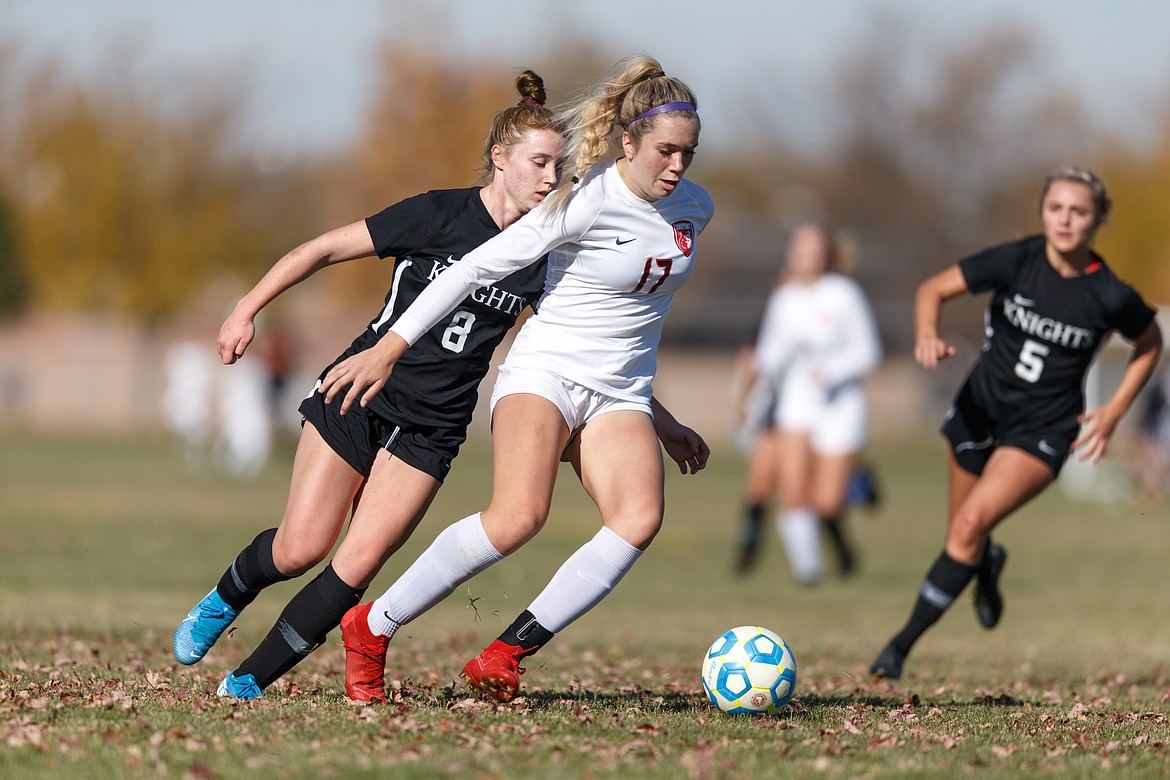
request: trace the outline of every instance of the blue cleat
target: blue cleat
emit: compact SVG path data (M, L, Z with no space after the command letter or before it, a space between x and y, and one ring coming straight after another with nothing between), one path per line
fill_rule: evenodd
M179 625L174 635L173 646L174 655L179 662L186 665L194 664L201 660L238 615L239 611L227 605L214 588L203 600L196 605Z
M217 696L226 697L247 701L264 698L253 674L245 674L237 678L233 673L229 673L219 685L217 689Z

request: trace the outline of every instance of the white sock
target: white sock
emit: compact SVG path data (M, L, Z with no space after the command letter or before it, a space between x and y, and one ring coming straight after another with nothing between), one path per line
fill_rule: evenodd
M797 581L804 584L810 584L819 580L822 574L822 563L819 520L815 513L807 506L783 512L778 519L778 529L786 550L792 572Z
M541 626L554 633L558 632L588 611L605 597L631 568L641 555L641 550L631 545L610 529L603 527L592 539L576 551L559 569L542 592L537 596L528 609Z
M374 634L390 636L400 627L424 613L452 592L459 585L503 558L490 542L483 528L480 515L476 513L447 527L399 578L372 605L368 618L369 628Z

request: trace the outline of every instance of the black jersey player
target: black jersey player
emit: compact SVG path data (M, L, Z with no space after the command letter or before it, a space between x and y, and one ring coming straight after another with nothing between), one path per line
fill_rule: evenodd
M469 294L450 316L429 331L367 404L347 410L312 391L299 407L305 420L295 458L287 506L279 527L265 530L240 552L213 590L181 621L174 638L174 656L185 665L199 661L236 617L267 586L305 573L328 555L352 510L350 526L330 565L291 600L259 648L220 684L219 694L250 700L318 646L349 608L355 605L385 560L409 537L438 491L464 438L492 353L525 308L536 303L543 290L545 266L540 262ZM554 188L564 143L553 113L545 107L543 81L527 70L516 79L521 102L496 114L484 145L484 186L430 192L402 201L369 218L323 234L285 255L238 304L220 329L217 346L225 365L243 356L255 332L254 319L261 309L285 290L328 265L368 256L394 257L393 280L383 309L332 365L371 348L426 286L461 256L503 230L541 202Z
M1106 455L1114 429L1152 373L1161 350L1162 338L1153 309L1129 286L1120 280L1090 247L1095 232L1107 216L1110 204L1099 178L1081 167L1066 167L1048 175L1041 192L1042 235L996 246L971 256L926 281L917 289L915 359L928 369L956 351L937 334L941 303L963 293L992 292L986 316L987 337L983 353L956 398L941 429L950 446L948 526L945 548L928 571L908 622L887 644L871 667L874 676L897 679L912 645L940 617L973 578L977 620L988 629L998 624L1004 607L998 584L1007 553L989 537L995 526L1053 482L1071 451L1094 464ZM1083 383L1090 364L1105 338L1114 329L1133 344L1133 355L1117 388L1105 404L1085 412Z

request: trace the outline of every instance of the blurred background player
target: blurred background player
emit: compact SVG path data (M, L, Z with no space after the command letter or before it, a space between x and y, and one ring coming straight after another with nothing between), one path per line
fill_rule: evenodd
M844 518L858 456L867 442L868 416L864 379L882 359L880 341L870 306L858 283L844 274L845 259L838 239L828 225L808 221L794 227L786 244L784 270L766 305L754 353L754 380L749 397L749 411L768 422L749 459L749 504L737 567L742 572L751 566L756 556L764 507L759 502L762 490L770 486L765 472L773 468L781 509L776 523L795 579L807 585L819 581L823 571L820 537L823 532L831 542L838 570L843 576L853 573L857 558L844 530Z
M214 430L214 383L215 359L205 343L188 333L176 340L167 347L164 358L165 380L161 401L164 423L188 462L193 465L200 463L204 458Z
M191 465L207 462L233 479L250 480L258 476L268 461L273 445L274 411L268 391L269 375L265 364L245 364L239 369L222 375L216 368L218 362L203 340L195 337L190 327L168 347L165 356L165 385L161 399L165 423Z
M929 569L908 622L881 651L870 670L877 677L898 679L911 646L939 619L973 578L977 619L987 629L995 628L1002 616L1003 601L998 582L1006 562L1006 549L991 541L991 532L998 524L1053 483L1071 452L1094 464L1106 456L1115 428L1151 375L1159 359L1163 339L1153 310L1130 286L1119 280L1090 246L1097 230L1108 217L1111 204L1101 181L1087 169L1066 166L1046 177L1039 196L1043 234L997 245L966 258L920 284L915 298L915 359L928 370L957 351L938 334L942 303L965 293L992 292L985 318L987 338L981 355L958 394L941 428L949 444L948 526L944 550ZM1101 406L1085 411L1084 379L1103 341L1114 329L1133 344L1132 356L1113 395Z
M303 574L326 558L350 514L350 526L330 565L291 600L259 647L220 683L219 694L250 700L321 644L363 592L383 564L409 537L435 496L462 444L493 352L525 308L536 303L544 288L545 261L537 261L495 282L484 294L462 298L456 311L419 335L417 345L365 405L347 409L312 391L299 407L305 419L296 454L287 506L279 527L265 530L238 554L215 588L182 620L174 636L174 656L185 665L198 662L239 614L265 587ZM400 202L369 218L318 236L284 256L239 303L220 329L218 345L222 361L229 365L244 355L255 334L254 318L275 297L324 267L364 257L394 257L393 281L382 311L327 370L375 347L409 304L468 251L501 232L542 201L554 188L564 143L553 113L546 107L543 80L527 70L515 81L522 101L496 114L484 146L483 187L432 191Z
M752 570L758 558L762 543L764 519L767 515L773 499L777 492L778 469L776 451L777 442L773 425L775 398L775 388L759 377L756 368L755 342L741 347L736 356L732 390L735 442L745 460L744 502L742 523L734 566L735 573L745 574Z
M1138 444L1134 466L1138 492L1138 503L1144 505L1155 505L1165 500L1170 483L1170 364L1164 364L1145 389L1138 429Z

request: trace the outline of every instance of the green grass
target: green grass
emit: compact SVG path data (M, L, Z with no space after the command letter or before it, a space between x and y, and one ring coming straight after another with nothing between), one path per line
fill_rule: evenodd
M210 588L240 547L281 515L291 459L284 451L254 483L235 483L207 469L191 468L162 442L48 438L5 432L0 450L0 777L24 777L269 776L335 777L664 778L963 775L1096 777L1109 770L1131 776L1165 776L1170 733L1170 592L1162 577L1170 555L1169 510L1070 503L1054 488L1010 520L997 536L1009 549L1004 623L993 633L978 628L967 593L915 649L902 682L873 683L866 671L876 652L907 616L918 584L942 544L945 475L938 441L875 447L886 501L877 513L856 512L850 523L864 557L858 576L805 589L792 584L773 533L758 571L742 579L731 575L743 465L734 454L717 452L708 471L693 477L669 475L667 523L650 550L605 603L569 628L528 664L523 698L501 707L471 696L455 681L462 664L524 608L569 553L597 530L596 513L566 466L549 524L537 539L399 633L388 659L391 705L362 707L344 699L339 634L253 704L216 699L214 686L262 637L300 582L282 584L263 594L200 665L189 669L172 661L169 639L179 618ZM790 642L801 668L795 700L770 718L732 718L707 706L697 674L704 649L725 628L747 623L769 626ZM379 594L444 525L480 507L489 491L490 457L470 444L414 540L388 564L369 592Z

